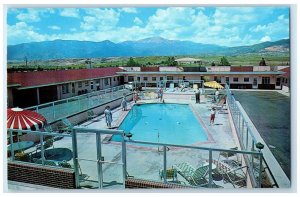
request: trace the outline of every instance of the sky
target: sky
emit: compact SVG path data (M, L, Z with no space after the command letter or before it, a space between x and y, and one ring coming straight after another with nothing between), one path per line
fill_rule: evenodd
M92 41L98 41L109 40L116 43L127 41L139 40L150 37L161 37L171 40L181 40L190 41L207 44L214 44L224 46L235 46L250 45L268 41L274 41L282 39L289 38L289 7L152 7L144 8L140 7L100 8L94 8L8 8L7 13L7 44L12 45L31 42L49 41L58 39L69 40Z

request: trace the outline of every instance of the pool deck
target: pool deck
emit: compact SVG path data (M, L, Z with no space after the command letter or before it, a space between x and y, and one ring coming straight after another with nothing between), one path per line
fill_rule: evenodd
M195 104L192 94L186 95L164 94L164 103L184 103L190 105L200 123L205 129L210 139L206 142L201 142L194 144L189 144L204 147L209 147L229 149L238 146L234 140L229 120L229 115L226 109L224 113L216 113L215 125L209 126L210 111L212 103L202 96L200 104ZM137 178L160 181L159 170L163 168L163 153L160 151L163 147L158 147L146 148L141 146L127 144L127 171L129 175ZM196 168L200 166L208 160L208 151L204 151L192 149L180 148L173 149L170 149L167 153L167 168L171 168L174 164L178 164L186 161ZM78 150L79 158L87 158L96 160L96 152L95 135L89 134L78 133ZM106 141L107 135L100 136L103 139L102 152L105 161L121 162L121 147L119 143ZM111 182L117 179L121 182L122 169L120 165L112 164L106 164L103 166L104 176L104 182ZM83 161L79 163L84 174L88 174L91 180L97 180L96 168L96 163ZM88 121L80 125L85 128L100 129L107 129L103 114L93 120L92 121ZM117 128L129 111L122 111L120 107L113 110L113 121L112 126ZM139 101L139 103L158 103L157 99ZM213 159L218 160L219 154L213 154ZM180 182L186 182L183 178L179 176ZM224 186L222 181L218 184L216 180L216 184ZM129 110L133 105L133 101L129 105ZM64 139L57 142L58 143L63 143ZM227 184L230 189L232 186Z

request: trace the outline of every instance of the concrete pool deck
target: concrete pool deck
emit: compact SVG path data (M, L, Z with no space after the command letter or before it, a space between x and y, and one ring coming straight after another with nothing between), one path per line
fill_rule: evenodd
M201 95L201 104L195 104L192 94L179 96L165 93L164 98L165 103L182 103L189 104L209 136L213 139L203 143L191 144L196 146L228 149L238 146L233 135L229 120L229 115L225 109L225 113L216 113L215 125L209 126L210 110L212 104L208 99ZM159 174L159 170L163 169L163 153L160 151L163 147L154 147L150 148L140 147L136 145L132 146L129 142L126 149L127 153L127 173L135 178L138 178L157 181L161 181ZM78 161L83 174L87 175L85 181L80 184L83 186L96 186L97 177L96 152L96 139L95 134L77 133L78 155L79 159L87 159ZM167 169L172 168L173 165L185 162L189 163L196 168L202 165L208 160L208 151L183 148L175 148L167 151ZM121 148L120 143L112 142L107 141L108 135L102 135L102 155L106 161L121 163ZM122 165L114 164L103 164L104 182L108 184L122 183ZM103 114L92 120L82 123L79 127L95 129L107 129L104 116ZM112 126L118 126L125 117L128 111L123 111L119 107L112 110L113 114L113 121ZM71 148L71 139L65 138L55 142L55 147L67 147ZM223 181L215 181L216 184L226 188L232 188L232 184L224 184ZM151 100L143 100L138 102L145 103L157 103L157 99ZM184 184L188 184L184 178L179 175L178 179ZM218 160L219 153L213 153L213 159ZM129 111L132 106L133 101L128 105ZM112 187L107 188L112 189Z

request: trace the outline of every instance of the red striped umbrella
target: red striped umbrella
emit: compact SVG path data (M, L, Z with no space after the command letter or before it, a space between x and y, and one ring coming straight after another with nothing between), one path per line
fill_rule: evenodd
M7 128L13 129L28 130L34 130L32 131L38 130L43 127L46 123L46 119L41 115L33 111L28 110L24 110L20 108L16 107L18 108L11 108L7 110Z

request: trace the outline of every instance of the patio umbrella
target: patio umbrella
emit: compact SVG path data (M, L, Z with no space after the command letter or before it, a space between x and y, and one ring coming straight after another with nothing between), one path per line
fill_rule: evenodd
M224 87L217 82L215 81L209 81L211 82L206 82L205 81L204 86L216 89L223 89Z
M34 131L43 128L46 123L46 119L40 114L37 113L33 111L27 110L22 109L17 107L18 108L11 108L7 110L7 128L12 129L28 130L32 130Z

